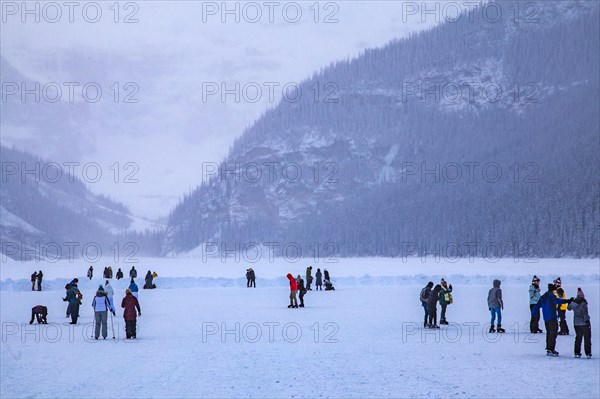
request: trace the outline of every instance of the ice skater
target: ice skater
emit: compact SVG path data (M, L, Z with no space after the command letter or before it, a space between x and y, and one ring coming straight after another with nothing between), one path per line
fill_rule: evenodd
M305 287L304 280L302 279L300 273L297 277L296 281L297 281L299 295L300 303L297 307L303 308L304 306L304 300L303 300L305 293L306 295L307 290Z
M585 354L588 359L592 357L591 344L591 332L590 317L588 311L588 305L584 294L581 288L578 288L577 297L572 302L568 304L568 310L573 311L573 322L576 335L575 337L574 350L574 354L576 358L582 357L581 350L582 339L583 341Z
M440 292L442 288L440 284L437 284L430 293L428 297L427 303L428 321L428 328L436 329L440 328L437 322L437 304L439 300Z
M125 292L125 296L122 301L121 307L124 308L123 316L125 321L126 339L136 339L137 335L136 326L137 321L136 314L137 309L137 316L141 317L141 310L138 299L134 296L131 290L128 287Z
M423 324L425 328L428 326L429 316L427 302L428 304L428 299L434 284L431 280L421 291L420 294L420 299L422 306L424 309L424 324Z
M546 331L546 350L548 356L557 356L560 354L555 349L558 332L557 310L557 306L563 304L568 304L572 302L573 298L568 300L556 297L554 293L556 290L556 286L551 283L548 286L548 291L540 297L540 299L536 305L532 308L532 315L535 316L541 307L545 323Z
M539 302L541 295L540 286L539 288L540 279L534 274L531 284L529 288L529 298L530 314L532 311L534 306ZM539 327L539 321L540 317L539 313L534 316L532 312L530 323L530 333L544 333Z
M102 328L102 335L103 339L106 339L108 332L107 324L108 320L108 310L115 315L114 309L110 303L102 285L100 285L92 302L92 306L94 310L95 330L94 337L97 341L100 335L100 331Z
M315 284L316 290L322 290L322 273L320 270L320 268L318 268L316 273L315 276L316 277Z
M491 333L497 332L498 333L503 333L506 331L501 327L502 319L503 302L502 295L502 291L500 287L501 281L496 278L493 282L493 288L490 289L488 293L488 307L491 314L491 323L489 331ZM497 328L493 327L497 316Z
M453 289L451 283L450 285L442 278L440 283L441 287L439 297L439 301L441 308L440 325L448 325L446 318L446 310L448 305L453 303L452 291Z
M298 308L298 304L296 296L297 296L298 289L298 285L292 274L288 273L287 276L290 286L290 296L289 294L290 301L290 305L288 305L288 308Z

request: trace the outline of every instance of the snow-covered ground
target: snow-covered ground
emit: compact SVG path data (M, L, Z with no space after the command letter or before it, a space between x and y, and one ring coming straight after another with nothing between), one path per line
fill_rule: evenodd
M139 292L142 314L138 321L138 341L125 341L121 311L114 317L116 338L98 342L90 340L92 317L91 300L101 279L87 280L84 276L89 265L84 262L34 263L5 262L0 265L0 317L2 325L0 381L2 398L27 397L451 397L539 397L551 393L553 397L600 397L600 330L600 265L598 260L541 260L534 264L516 260L437 262L433 259L342 259L337 263L312 263L309 258L293 264L280 259L249 264L242 262L190 259L142 259L136 268L142 277L148 269L158 271L157 290ZM528 334L528 287L533 273L542 278L542 287L559 275L568 296L575 295L577 287L584 289L590 305L594 359L573 359L573 335L558 337L559 358L547 358L544 349L545 335ZM449 325L436 332L421 329L422 309L418 300L420 289L430 279L437 283L442 276L454 286L454 303L448 309ZM304 275L307 265L331 271L336 292L310 292L305 296L306 309L288 309L287 272ZM489 316L486 299L493 278L501 278L505 302L503 324L507 331L505 335L487 334ZM71 329L65 317L64 284L78 276L84 297L79 324ZM43 326L28 324L31 307L40 304L48 306L50 324ZM29 275L40 268L45 272L44 292L30 292ZM245 268L253 267L257 274L257 288L245 288ZM112 281L119 302L129 281ZM112 264L114 273L120 266L127 276L131 264ZM110 260L95 264L96 277ZM571 329L573 314L568 314Z

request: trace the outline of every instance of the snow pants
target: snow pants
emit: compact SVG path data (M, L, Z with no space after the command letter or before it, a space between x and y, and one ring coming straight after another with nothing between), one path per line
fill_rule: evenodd
M581 345L583 339L585 354L588 355L592 355L591 348L591 327L589 323L584 325L576 325L574 326L576 334L575 340L574 351L575 354L581 354Z
M539 329L540 312L536 312L538 313L535 316L531 315L530 326L530 332L532 333L536 333ZM530 313L532 312L533 308L535 305L534 304L530 304Z
M108 333L107 330L108 311L98 311L96 312L95 313L95 339L98 339L100 335L100 328L102 328L102 334L103 338L106 338Z
M558 334L558 321L555 319L545 321L546 333L546 350L554 351L555 350L557 334Z
M442 321L446 321L446 311L448 304L441 304L441 315L440 320Z
M128 339L132 338L136 338L136 319L132 320L125 320L126 338Z

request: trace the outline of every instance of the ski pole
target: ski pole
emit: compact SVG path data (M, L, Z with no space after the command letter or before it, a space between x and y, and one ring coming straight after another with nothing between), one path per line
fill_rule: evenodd
M111 319L111 328L113 336L113 340L115 340L114 324L113 320L113 316L112 311L110 315Z

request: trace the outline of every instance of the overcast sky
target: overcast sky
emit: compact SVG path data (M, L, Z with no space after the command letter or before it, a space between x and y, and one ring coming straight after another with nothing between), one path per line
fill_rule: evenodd
M121 3L117 14L112 2L95 3L84 8L85 2L70 10L60 2L60 19L55 8L39 9L39 22L35 21L36 14L24 14L20 2L3 3L1 45L3 58L28 79L41 82L79 82L71 104L65 89L59 101L67 107L57 108L52 117L70 120L72 132L55 131L41 138L33 133L37 127L2 123L2 144L17 146L57 161L98 162L103 168L104 176L109 176L109 166L119 161L121 173L118 184L110 177L89 185L93 191L106 194L128 205L135 214L153 218L166 215L181 195L200 183L203 162L218 162L225 156L234 139L266 109L276 104L282 90L275 88L275 102L269 98L266 82L288 83L301 81L313 72L335 60L357 55L365 48L380 46L391 40L431 25L433 20L423 23L416 16L404 21L401 1L352 1L320 2L316 8L313 2L276 2L270 9L266 2L237 3L238 13L222 14L222 2L199 2L153 1ZM264 88L259 101L243 97L237 103L231 94L222 103L220 95L205 96L207 87L224 83L231 89L236 83ZM101 87L103 95L100 101L92 103L84 98L80 86L93 81ZM134 162L140 169L134 174L139 183L123 184L124 176L134 171L123 167L126 162ZM115 103L113 82L119 82L119 100ZM125 96L129 94L138 103L124 103ZM302 16L297 16L296 3L302 5ZM229 10L235 10L236 2L228 2ZM95 4L100 4L102 15L98 16ZM26 108L22 112L37 112Z

